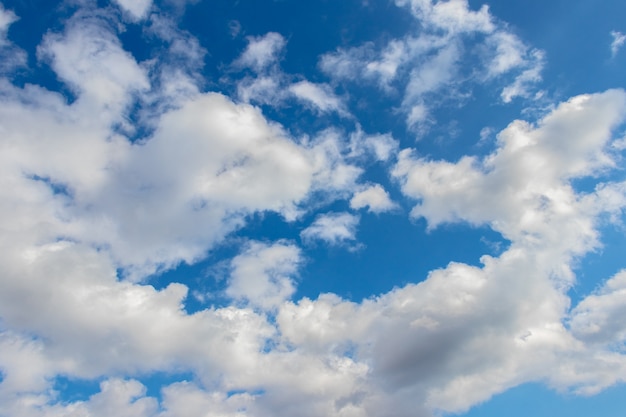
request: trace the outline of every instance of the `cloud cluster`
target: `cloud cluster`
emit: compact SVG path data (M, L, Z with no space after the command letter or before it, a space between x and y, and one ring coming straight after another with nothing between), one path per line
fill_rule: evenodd
M375 81L383 91L399 91L403 98L401 107L405 114L408 127L418 129L432 122L430 112L442 100L463 101L472 83L491 83L504 84L500 97L506 104L516 97L528 97L541 77L544 58L541 51L530 48L504 25L496 21L485 5L477 11L470 9L467 0L440 1L432 0L396 0L397 6L408 8L419 24L418 30L401 38L393 39L380 49L369 43L349 48L342 48L321 57L319 67L335 80L349 82L354 80Z
M117 2L138 21L149 20L150 33L164 43L162 61L140 62L123 48L115 15L104 10L80 9L60 30L47 33L36 52L42 66L47 64L69 90L66 95L35 85L16 85L7 77L0 79L0 341L0 414L21 417L87 416L186 417L210 412L221 416L399 417L461 411L513 386L530 381L544 381L558 389L590 394L626 378L625 329L620 319L626 309L626 274L621 271L572 309L567 293L574 281L574 260L601 245L598 229L603 218L620 219L626 206L626 183L608 181L583 194L572 186L573 179L590 178L616 168L617 155L610 150L626 115L626 93L620 89L570 98L534 123L515 121L499 133L495 151L483 157L467 156L455 162L427 159L412 149L401 150L390 135L344 134L333 128L298 138L255 107L263 84L288 86L285 90L323 113L348 111L328 86L288 78L275 66L286 43L279 33L253 38L233 67L254 71L239 83L240 103L218 92L203 92L197 72L204 52L198 41L162 16L147 15L152 3ZM511 244L499 257L483 256L479 267L455 262L386 293L356 302L331 294L294 300L298 273L306 261L305 250L292 241L248 241L229 262L223 295L231 304L186 312L187 285L174 282L159 290L146 281L151 274L198 261L256 213L274 212L291 221L340 198L351 209L380 213L398 208L380 183L359 184L364 159L393 164L390 174L404 197L414 205L411 216L425 218L431 229L452 221L487 226L502 234ZM321 65L340 77L358 67L387 89L404 70L404 104L417 123L429 109L414 111L428 93L455 82L465 33L483 34L488 64L480 76L493 79L516 70L534 71L533 51L495 22L486 8L471 12L466 1L397 0L424 24L424 34L391 42L382 53L365 46L323 56ZM300 235L302 242L355 246L359 216L350 211L319 212ZM57 377L101 382L99 391L84 400L66 400L54 389ZM156 373L190 375L162 385L159 398L149 396L141 380ZM4 44L8 27L17 17L0 8L0 38ZM523 71L514 97L526 91Z
M283 36L274 32L270 32L262 36L248 38L248 45L242 54L233 62L233 66L238 69L249 68L254 72L254 76L248 76L237 82L238 95L241 101L274 106L283 105L286 101L295 99L305 104L314 111L320 113L329 113L336 112L343 116L348 116L343 99L337 96L329 85L322 83L313 83L307 80L298 80L295 76L284 73L281 69L279 64L287 43Z

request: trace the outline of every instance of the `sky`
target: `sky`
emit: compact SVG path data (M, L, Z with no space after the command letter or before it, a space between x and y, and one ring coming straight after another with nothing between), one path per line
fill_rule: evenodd
M626 87L626 4L621 0L495 0L489 3L473 0L64 0L0 0L0 417L364 417L621 416L626 388Z

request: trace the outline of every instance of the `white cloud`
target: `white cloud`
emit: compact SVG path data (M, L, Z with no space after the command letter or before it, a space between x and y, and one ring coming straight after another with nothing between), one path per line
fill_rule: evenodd
M114 0L125 12L129 13L133 20L137 21L145 18L152 5L152 0Z
M318 63L321 69L334 80L349 81L367 81L374 80L383 91L394 95L398 89L403 94L402 110L407 116L406 121L409 129L420 128L419 124L428 121L429 110L446 101L464 101L466 97L460 88L477 83L508 83L502 92L503 102L509 102L515 97L531 97L536 84L540 80L543 67L543 52L528 47L511 30L491 16L486 5L476 11L471 10L467 0L440 1L424 0L397 0L396 5L409 8L419 23L417 32L390 41L381 48L376 48L372 42L348 49L342 49L323 55ZM466 45L469 37L480 40L470 48Z
M388 194L380 184L373 184L355 193L350 201L350 207L354 209L368 208L368 211L375 213L380 213L392 210L397 207L391 200Z
M198 413L202 413L208 410L222 417L242 417L248 414L246 412L249 406L254 405L255 396L245 392L240 394L227 395L222 392L209 392L205 391L193 383L187 382L181 382L166 387L163 391L163 404L165 411L158 416L161 417L197 417Z
M0 5L0 46L4 45L7 41L7 33L9 28L11 24L18 20L18 17L12 11L4 9L1 3Z
M626 269L607 280L599 290L583 299L572 312L570 324L572 331L578 338L592 343L609 344L618 344L626 341L626 326L623 321L624 314L626 314Z
M40 59L48 61L57 75L72 88L79 97L81 104L95 112L99 112L110 117L117 115L129 104L133 93L148 89L149 85L146 73L129 53L122 48L121 44L106 17L96 17L77 13L68 23L64 33L48 33L38 51Z
M515 121L498 135L497 149L485 158L465 157L456 162L426 160L410 150L400 151L393 172L405 195L417 201L412 214L426 218L430 226L457 221L489 225L510 240L510 247L499 257L484 256L479 267L453 262L428 274L425 279L358 302L349 302L331 294L290 302L302 254L295 244L250 242L232 261L226 294L248 306L211 307L189 315L184 308L188 287L174 283L162 289L118 277L120 266L141 279L152 271L199 259L253 213L271 210L292 220L320 199L349 198L353 208L383 209L390 200L380 185L357 186L362 169L348 162L367 154L382 162L395 160L399 143L389 134L368 136L359 129L349 139L333 128L298 141L252 105L236 103L220 93L201 93L193 75L203 51L196 39L165 26L159 33L168 40L168 55L189 53L180 72L140 64L124 50L106 19L80 14L69 21L66 31L47 35L39 53L77 97L70 103L61 95L33 85L17 87L2 79L0 178L0 318L0 414L21 417L86 416L196 416L209 411L226 416L399 417L461 411L517 384L543 380L558 389L590 394L625 378L626 358L617 347L623 345L626 277L622 271L571 311L567 291L575 278L571 270L577 257L598 246L598 218L606 213L619 217L626 206L626 183L603 183L584 195L569 183L616 167L610 148L613 130L625 120L626 94L620 90L571 98L535 124ZM470 13L462 0L434 3L424 0L411 2L413 13L432 16L432 22L450 33L492 30L486 9ZM324 241L331 245L354 244L359 217L349 213L322 214L300 235L304 241ZM54 390L54 378L60 375L74 379L102 380L100 391L84 401L60 401ZM133 143L118 131L139 96L151 129L144 139ZM164 387L160 405L136 379L157 372L190 372L194 382L180 381ZM389 66L375 69L392 81L396 56L389 53ZM509 56L500 67L503 72L519 62ZM252 60L252 64L266 69L272 60Z
M315 84L308 81L301 81L289 86L289 91L298 99L310 104L320 112L330 112L334 111L342 114L346 114L346 111L343 102L337 97L329 86L325 84Z
M407 117L407 125L409 128L413 128L422 124L429 120L429 111L427 107L422 103L420 103L412 106Z
M438 90L444 85L453 82L454 77L459 56L459 51L457 46L453 41L447 46L440 50L430 59L428 59L420 66L411 71L405 93L404 103L408 105L421 99L426 94Z
M382 86L388 86L395 77L401 64L405 62L409 56L408 45L404 42L397 40L392 40L380 54L380 59L365 63L365 68L366 74L371 74L378 77Z
M248 38L248 46L238 59L233 64L241 67L249 67L258 72L265 70L268 67L278 62L280 56L286 44L286 42L282 35L274 32L270 32L263 36Z
M240 100L247 103L255 102L261 104L267 104L276 106L286 98L286 92L282 84L282 80L280 76L273 75L271 76L262 76L254 78L248 76L238 83L237 88L237 93Z
M427 25L437 29L442 29L449 33L477 32L488 33L492 32L495 27L491 16L486 5L484 5L477 11L470 10L467 0L453 0L444 2L435 0L396 0L397 6L409 6L413 14Z
M357 125L357 129L350 136L350 157L358 157L364 155L371 155L377 161L382 162L386 162L397 155L399 145L398 141L394 139L392 135L388 133L384 134L377 134L369 135L365 133L359 125Z
M362 46L348 49L339 48L336 52L324 54L320 57L319 64L320 69L329 75L337 79L353 79L362 76L362 71L375 56L375 52L372 44L366 44Z
M499 31L488 38L488 42L493 45L494 53L493 60L489 66L488 71L490 76L497 76L505 73L524 64L528 48L517 36L509 32Z
M515 77L514 81L503 89L501 93L501 97L504 102L507 103L511 102L514 97L529 97L530 93L533 89L534 85L542 79L541 74L544 64L543 52L537 51L533 52L533 59L528 61L528 68Z
M481 160L465 156L455 163L443 161L430 161L416 158L409 149L401 152L394 174L402 183L402 189L408 195L420 201L413 211L413 216L425 216L432 228L442 223L463 220L475 224L489 223L508 238L516 240L529 233L526 238L531 239L534 234L553 230L553 224L548 228L544 218L576 204L576 198L570 186L563 181L587 175L614 165L604 148L611 137L611 130L622 122L626 100L623 90L614 90L601 94L576 97L562 104L535 127L520 121L514 122L498 135L499 150ZM590 229L591 225L581 225L578 230ZM491 192L483 194L487 187Z
M7 37L8 31L11 25L19 19L11 10L6 10L0 2L0 74L8 73L20 67L25 67L27 60L27 56L25 52L10 42Z
M356 231L359 221L359 217L345 212L343 213L329 213L318 216L315 221L300 234L303 240L311 242L316 240L320 240L332 245L341 245L355 240Z
M615 57L619 51L626 41L626 35L618 31L611 31L611 35L613 39L610 46L611 52L611 57Z
M286 242L279 242L271 245L258 242L250 242L242 253L233 259L231 263L231 272L226 291L227 295L237 300L246 300L252 305L268 310L275 308L292 295L295 291L295 285L292 278L296 276L301 260L300 250L295 246Z

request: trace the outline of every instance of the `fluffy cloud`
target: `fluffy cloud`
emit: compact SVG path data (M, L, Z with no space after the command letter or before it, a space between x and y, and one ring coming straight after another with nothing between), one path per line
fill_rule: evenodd
M279 34L274 32L270 32L263 36L248 38L248 46L238 59L233 64L241 67L248 67L259 72L278 62L279 56L286 44L285 39Z
M390 133L369 135L364 132L358 124L357 129L350 136L350 151L349 156L353 158L358 158L364 156L371 156L375 161L382 162L388 162L397 155L399 146L398 140L397 142Z
M546 239L545 233L553 233L555 226L553 222L562 219L567 222L571 221L572 207L582 204L567 180L589 175L613 166L614 162L606 151L606 146L612 136L612 130L623 122L626 97L622 90L615 90L600 94L575 97L562 104L535 126L521 121L513 122L499 134L497 151L483 158L463 157L458 162L432 161L416 157L412 150L403 150L392 174L401 180L403 192L419 201L411 214L426 217L432 228L444 222L465 221L475 224L489 224L511 240L532 239L538 235ZM592 224L583 219L577 220L576 234L586 230L592 240ZM562 239L562 235L555 235L553 239ZM569 229L563 222L563 230Z
M317 240L321 240L326 242L331 245L338 245L355 240L356 228L359 221L359 217L348 213L330 213L318 216L315 221L311 225L301 232L301 236L303 240L311 242Z
M146 16L152 5L152 0L115 0L118 4L125 12L129 13L133 20L141 20Z
M332 91L328 85L317 85L307 81L301 81L290 86L289 91L298 99L310 104L321 112L337 111L341 114L345 114L346 111L342 102Z
M277 317L282 332L291 343L316 352L346 352L371 366L361 406L373 415L388 415L391 406L396 416L413 415L415 402L432 409L458 413L496 393L524 382L546 380L552 387L590 394L625 378L626 358L611 349L625 337L617 318L624 309L622 273L614 277L596 294L585 299L573 311L569 329L564 323L571 302L565 294L574 279L570 269L574 257L596 247L595 221L600 212L619 212L626 207L623 183L604 184L589 194L577 194L568 181L613 166L605 151L614 128L623 121L624 93L616 90L597 95L576 97L556 108L533 128L516 122L499 134L499 148L480 165L478 161L465 158L456 163L414 160L408 151L401 152L394 174L402 179L404 192L420 201L413 214L425 217L433 227L445 221L487 222L511 240L510 248L498 257L483 256L480 267L451 262L447 267L431 272L426 280L359 303L345 301L331 295L286 304Z
M67 105L59 94L30 86L21 89L3 83L4 104L0 109L5 141L16 144L5 155L6 186L14 186L15 193L27 189L37 190L39 201L30 203L34 212L53 201L56 207L45 210L56 225L47 229L46 239L64 238L107 248L116 263L137 279L157 270L198 259L218 240L241 225L247 213L272 209L293 220L299 211L298 205L314 190L337 192L352 188L361 171L345 162L339 136L327 134L307 143L298 144L280 126L268 122L256 107L236 103L217 93L199 94L194 88L172 92L168 83L157 82L159 89L152 92L146 71L123 49L106 19L80 13L71 19L63 33L47 35L38 52L74 90L77 100ZM127 109L137 96L170 104L155 106L155 113L144 116L154 126L152 135L143 141L130 143L116 128L127 121ZM176 32L159 30L175 44L180 37Z
M293 278L297 273L301 258L300 250L294 245L283 242L269 245L258 242L250 242L245 251L233 259L231 263L231 271L226 294L234 299L248 301L251 305L260 307L264 309L271 309L277 307L294 293L295 289Z
M392 92L399 89L403 95L402 109L407 116L407 127L420 129L420 125L428 121L429 107L437 106L442 100L463 100L464 95L460 90L475 83L505 83L501 94L503 102L509 102L517 96L530 97L536 83L541 80L541 73L543 66L543 53L528 47L509 29L491 16L486 5L476 11L471 10L466 0L441 1L425 0L397 0L395 5L408 8L419 23L419 32L389 41L383 48L377 50L371 42L352 48L342 48L321 57L319 67L332 78L346 82L357 80L376 81L383 91ZM480 40L478 45L468 46L468 37Z
M393 210L396 206L391 200L388 194L380 184L373 184L355 193L350 202L350 207L354 209L368 208L368 211L375 213L379 213L391 210Z
M580 339L594 343L608 344L621 343L626 339L626 330L622 318L626 312L626 271L621 271L609 280L595 293L582 300L573 311L570 324L573 331Z
M533 124L516 120L499 133L495 151L483 157L464 157L455 162L427 159L410 149L402 150L390 134L366 135L359 127L351 136L332 128L297 139L254 106L199 88L197 77L204 51L196 39L151 16L150 31L165 42L164 63L139 62L123 48L112 16L79 11L60 32L48 32L37 53L70 89L71 98L35 85L14 86L7 78L0 81L0 230L0 371L0 414L20 417L83 416L195 416L210 411L224 416L397 417L461 411L517 384L543 380L555 388L589 394L626 378L626 359L622 353L625 276L623 270L572 309L566 293L575 280L571 269L578 257L599 246L598 229L602 215L619 221L626 206L626 183L608 181L585 193L575 190L572 180L597 176L618 166L611 150L615 130L625 122L626 94L620 90L571 98ZM304 251L288 241L249 241L231 261L225 292L236 305L186 312L188 286L175 282L159 290L145 281L152 272L199 260L255 213L271 211L289 220L304 219L306 210L343 198L354 208L380 212L394 205L380 184L358 185L365 157L392 164L392 174L404 195L416 204L411 215L427 219L430 229L451 221L490 226L511 242L499 257L482 256L480 266L453 262L406 285L361 301L347 301L332 293L291 301ZM408 76L412 91L406 105L415 108L424 95L452 82L461 43L443 43L468 32L494 36L486 78L525 68L531 50L503 32L485 8L471 12L465 2L397 1L434 30L446 33L395 41L380 55L369 46L346 52L370 60L364 67L388 86L420 47L430 58ZM359 217L344 211L321 214L300 235L305 243L319 241L332 245L354 245ZM252 39L239 62L269 76L285 41L278 34ZM54 391L55 377L102 381L99 392L82 401L61 399ZM141 379L159 372L191 374L190 380L164 384L159 398L150 398ZM149 131L145 137L131 141L133 123ZM185 57L177 73L172 57ZM4 10L4 27L15 18ZM303 80L305 86L331 91ZM142 108L139 116L131 113L134 105ZM451 70L437 74L435 67ZM278 85L295 85L282 79Z
M248 103L253 102L264 105L279 106L289 99L294 99L319 114L335 112L343 116L349 116L343 99L337 96L330 85L322 83L313 83L307 80L294 81L294 76L284 73L280 68L278 64L280 56L286 45L286 40L278 33L270 32L263 36L248 38L249 43L245 51L232 63L236 69L251 68L257 73L253 76L247 76L237 82L237 91L239 99Z

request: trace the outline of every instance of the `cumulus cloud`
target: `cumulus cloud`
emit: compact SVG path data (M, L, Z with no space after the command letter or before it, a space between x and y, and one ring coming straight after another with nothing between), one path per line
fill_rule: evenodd
M321 85L316 84L306 81L301 81L290 86L289 87L289 91L298 99L308 103L321 112L328 112L335 111L345 115L346 111L342 102L332 91L328 85L321 84Z
M610 280L604 287L574 308L569 331L564 324L570 301L565 293L574 279L570 267L575 256L593 249L597 243L594 221L601 212L621 212L626 206L623 183L606 184L590 194L577 194L568 183L571 178L588 175L613 164L603 152L611 138L611 130L623 121L624 92L610 91L603 94L572 98L540 121L535 129L511 130L515 123L500 133L499 149L484 159L488 166L481 170L479 162L463 158L457 163L419 161L402 152L394 174L404 180L403 192L421 201L414 212L436 225L442 221L488 222L512 241L510 247L498 257L483 256L480 267L452 262L447 267L432 271L424 282L399 288L374 299L355 304L331 295L286 304L277 317L282 332L290 342L316 352L351 352L351 356L372 365L360 405L374 415L387 415L392 406L395 415L415 415L415 403L425 404L427 408L455 413L521 382L544 380L557 389L573 388L577 393L590 394L625 378L626 358L611 349L625 337L617 319L623 309L622 272ZM473 193L481 199L474 213L471 202ZM494 171L500 173L493 183L487 179ZM465 209L454 209L456 196ZM507 188L499 193L498 180ZM383 390L390 394L383 396L374 394ZM507 207L493 207L496 201ZM509 176L503 170L514 169ZM572 147L565 153L562 146Z
M259 37L248 37L249 43L245 51L233 62L233 66L238 69L247 68L253 69L256 74L247 76L237 81L237 95L241 101L279 107L289 100L296 101L318 114L331 113L335 112L344 117L349 116L344 99L336 95L332 87L325 83L315 83L283 72L278 64L282 53L286 45L286 41L279 33L271 32Z
M356 209L367 208L369 212L380 213L393 210L396 206L391 200L388 194L380 184L373 184L355 193L350 202L350 207Z
M400 38L390 40L384 47L376 48L372 42L351 48L341 48L321 56L319 63L320 68L336 81L351 82L355 80L376 82L381 89L386 92L401 91L403 95L402 111L407 115L406 121L408 128L420 130L420 125L427 121L431 108L447 100L464 101L463 88L470 88L475 83L492 83L503 84L502 99L506 104L516 97L531 97L544 65L542 52L529 47L505 25L498 22L485 6L473 11L466 0L442 1L424 0L397 0L396 6L408 8L419 24L419 29ZM479 39L479 43L468 47L468 37Z
M233 64L241 67L248 67L256 71L261 71L278 62L278 60L286 44L285 38L278 33L270 32L265 35L257 37L249 37L247 47L241 55Z
M298 205L314 190L341 192L352 187L361 170L346 163L338 135L325 135L309 143L298 144L278 125L268 122L257 108L244 104L236 104L221 94L211 93L201 94L194 88L172 91L170 83L160 80L178 74L161 73L153 91L145 70L123 49L106 19L80 14L71 19L63 32L48 34L38 52L73 89L78 99L69 105L57 94L32 86L21 88L3 84L4 101L0 113L5 139L17 145L5 154L7 177L20 189L36 189L41 200L31 204L46 206L46 199L54 201L60 211L45 210L54 220L46 239L66 238L107 248L116 263L136 279L177 264L196 260L219 239L242 225L247 212L273 210L292 220L299 211ZM168 104L154 106L154 112L145 118L152 124L153 133L143 141L132 143L117 131L117 126L126 123L127 110L138 96ZM177 32L160 30L175 45L181 38ZM46 194L47 185L67 192ZM14 172L26 172L28 177L22 178ZM276 177L268 181L267 175Z
M311 242L318 240L324 241L330 245L340 245L355 240L356 230L359 221L359 217L345 212L343 213L329 213L318 216L315 221L300 234L303 240Z
M0 230L0 371L0 414L21 417L82 415L166 417L199 415L209 410L224 416L399 417L462 411L508 388L531 381L545 381L554 388L590 394L626 378L626 359L623 354L626 279L623 270L572 309L566 293L575 280L572 268L578 258L598 246L599 218L608 214L620 220L626 206L626 183L607 181L584 193L575 189L570 182L583 177L599 183L598 175L617 167L616 154L609 152L616 129L625 123L626 95L622 90L579 96L562 103L535 123L515 121L498 134L495 150L484 157L466 156L454 162L421 158L415 149L401 149L391 134L366 135L359 127L350 137L334 128L297 138L254 106L199 87L198 74L204 50L196 39L154 16L150 18L152 32L165 42L163 63L140 63L122 47L114 17L80 11L60 30L46 34L37 54L69 89L72 99L40 86L0 81ZM490 226L508 239L510 245L499 257L482 256L479 266L453 262L403 286L363 300L349 301L331 293L292 301L304 251L289 241L248 241L231 261L225 292L235 304L186 312L188 286L174 282L160 289L145 281L152 273L199 260L257 213L274 212L289 220L304 219L310 205L324 211L324 201L348 200L351 208L382 212L394 205L381 184L359 184L364 156L392 166L392 175L404 195L415 203L412 216L425 218L431 228L451 221ZM348 53L378 64L364 67L388 86L399 76L408 50L429 51L423 67L405 73L414 81L408 105L414 108L428 91L449 84L462 43L447 49L442 40L474 32L489 36L502 30L484 8L472 12L465 1L397 1L434 30L428 36L396 41L380 55L368 46ZM355 245L359 216L344 211L321 214L299 235L306 244ZM263 72L273 65L285 44L277 34L251 39L240 64ZM513 38L503 36L493 62L494 77L522 68L529 52ZM99 391L80 401L59 398L53 382L58 377L101 382ZM188 379L163 384L159 398L150 397L140 379L158 372L192 374ZM427 63L439 60L451 72L441 81ZM149 130L139 141L128 139L131 124ZM138 123L130 121L133 107L142 107ZM4 10L4 29L14 17ZM174 57L185 57L178 73Z
M129 105L133 94L149 88L148 78L145 71L128 52L123 49L115 31L114 23L106 16L96 16L85 13L78 12L68 23L63 33L48 33L38 49L38 57L42 60L47 61L58 76L74 90L82 104L95 112L101 112L103 116L116 117Z
M348 156L353 159L364 158L370 158L378 162L388 162L397 156L399 147L399 143L390 133L380 134L368 134L364 132L360 125L357 126L356 130L350 134L349 151Z
M292 278L297 274L301 258L300 250L294 245L284 242L280 242L270 245L257 242L250 242L244 252L233 259L231 263L231 271L226 294L234 299L247 301L252 305L267 309L275 308L292 295L296 289Z
M132 19L136 21L145 18L152 5L152 0L115 0L118 5L126 12L130 15Z
M417 157L412 150L403 150L392 174L401 180L403 192L420 201L413 210L413 215L426 217L432 228L442 223L462 220L475 224L488 223L511 239L517 239L529 232L540 233L553 229L545 221L545 217L559 212L576 203L577 197L566 180L592 174L614 165L605 149L614 128L622 123L626 96L622 90L614 90L601 94L575 97L560 106L535 126L521 121L513 122L498 135L499 150L481 159L468 156L461 158L458 162L432 161ZM488 196L482 193L487 187L492 191ZM587 225L582 229L590 229L591 225Z
M592 343L609 344L618 344L626 340L626 330L622 318L626 312L626 271L623 270L605 282L599 290L583 299L572 312L570 325L574 334L579 338Z

